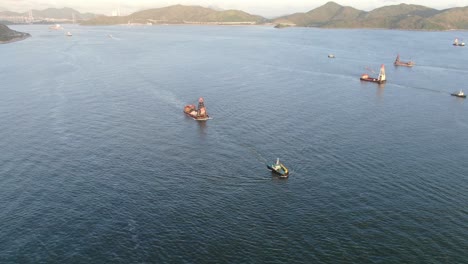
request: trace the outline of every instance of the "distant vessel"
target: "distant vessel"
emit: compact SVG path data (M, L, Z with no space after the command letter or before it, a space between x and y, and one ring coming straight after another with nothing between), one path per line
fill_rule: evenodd
M454 46L465 46L465 43L463 42L459 42L458 38L455 38L453 45Z
M400 57L399 54L398 54L394 63L395 66L401 66L412 67L416 64L412 61L410 61L404 62L405 61L400 61Z
M66 35L67 36L72 36L72 33L71 32L67 32Z
M61 30L64 28L60 25L58 24L54 24L56 25L49 26L49 29L56 30Z
M328 58L335 58L335 55L334 54L330 54L329 53Z
M463 98L466 98L466 96L462 90L461 90L458 92L453 93L450 95Z
M198 101L198 110L195 105L186 105L184 108L184 113L189 116L198 121L205 121L209 119L211 119L207 113L206 108L204 105L204 100L201 96Z
M379 74L377 78L371 77L367 74L362 74L360 78L360 80L364 81L373 82L381 84L387 81L386 80L386 79L384 63L383 65L382 63Z
M274 173L280 175L278 176L282 178L286 178L289 176L289 172L288 168L281 163L280 164L279 157L276 162L277 163L267 165L267 168L270 170Z

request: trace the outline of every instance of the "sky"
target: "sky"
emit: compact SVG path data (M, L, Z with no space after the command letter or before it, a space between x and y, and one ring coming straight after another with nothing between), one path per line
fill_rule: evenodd
M136 11L147 9L164 7L177 4L190 5L198 5L206 7L225 9L235 9L242 10L249 13L259 15L266 17L272 17L299 12L307 12L328 2L330 0L0 0L0 10L6 10L18 12L24 12L30 9L36 9L40 10L51 7L56 8L70 7L82 13L89 12L107 15L111 15L113 11L120 7L121 14L126 15ZM362 10L369 11L380 6L394 5L402 3L422 5L437 9L468 6L468 0L366 0L334 0L334 2L344 6L350 6Z

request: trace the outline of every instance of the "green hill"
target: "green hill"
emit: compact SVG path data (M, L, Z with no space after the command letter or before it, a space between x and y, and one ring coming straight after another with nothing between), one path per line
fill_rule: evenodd
M345 7L333 2L329 2L322 6L305 13L298 13L274 19L272 22L278 24L293 24L297 26L335 28L377 28L400 29L433 30L468 29L468 7L447 9L442 11L419 5L413 5L403 4L387 6L375 9L369 12L358 10L351 7Z
M175 5L173 6L146 10L133 13L131 15L119 17L113 17L103 16L83 22L84 25L105 25L131 23L165 23L172 24L195 23L247 23L258 24L267 20L260 16L252 15L242 11L236 10L219 11L198 6L193 6Z
M468 29L468 7L463 7L459 8L453 8L444 10L436 15L429 18L428 21L437 25L445 29Z
M306 13L297 13L290 15L278 18L273 20L274 23L289 24L294 24L298 26L321 27L326 27L332 24L336 23L338 24L342 21L349 21L356 20L366 12L355 9L351 7L344 7L333 2L329 2L324 5L320 7L310 11Z
M74 14L76 20L86 20L95 17L95 15L93 14L85 13L83 14L71 8L63 8L59 9L55 8L47 8L49 9L41 10L33 10L32 12L34 17L54 18L57 19L72 19L73 14Z
M96 17L96 14L86 13L81 13L74 9L70 8L48 8L43 10L32 10L33 17L37 18L60 19L65 19L72 20L73 14L76 20L87 20ZM17 17L21 16L28 17L30 13L26 12L20 13L8 11L1 11L0 16L6 16L4 17L13 16L11 17L17 16Z

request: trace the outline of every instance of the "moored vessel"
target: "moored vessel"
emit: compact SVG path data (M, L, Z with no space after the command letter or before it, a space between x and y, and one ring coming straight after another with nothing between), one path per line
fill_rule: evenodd
M466 98L466 96L462 90L461 90L458 92L453 93L450 95L462 98Z
M382 64L380 70L379 74L377 78L373 77L371 77L367 74L362 74L360 78L361 81L365 81L378 83L381 84L387 81L386 80L385 68L384 64Z
M55 30L62 30L63 28L60 24L56 24L48 27L50 28L48 29Z
M416 64L413 61L409 61L405 62L400 60L400 58L399 54L398 54L394 62L395 67L396 66L401 66L412 67Z
M289 171L287 167L284 164L280 163L279 159L278 157L276 163L272 164L267 164L267 168L273 172L271 173L274 173L278 175L282 178L287 178L289 175Z
M205 121L209 119L211 119L207 113L206 108L204 105L204 100L201 96L198 101L198 108L194 105L186 105L184 108L184 113L194 119L198 121Z

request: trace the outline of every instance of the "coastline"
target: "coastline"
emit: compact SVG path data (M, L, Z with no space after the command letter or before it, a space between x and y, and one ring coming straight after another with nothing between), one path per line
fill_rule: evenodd
M3 24L0 24L0 44L4 44L14 42L23 40L31 36L29 33L21 32L16 31L11 29L7 26Z
M130 27L137 26L226 26L230 27L235 26L251 26L270 27L278 29L293 28L305 28L316 29L339 30L385 30L408 31L433 32L463 31L468 31L468 29L459 29L455 28L445 29L427 29L409 28L405 28L365 27L336 27L306 26L290 25L279 23L277 24L270 22L261 23L245 22L185 22L175 23L174 21L170 23L154 23L150 24L142 23L126 23L104 24L99 23L91 24L83 23L78 25L83 26L126 26ZM283 26L277 26L279 25L285 25Z
M0 44L6 44L10 43L24 40L32 36L28 33L22 33L23 35L19 37L14 37L8 40L2 41L0 39Z

